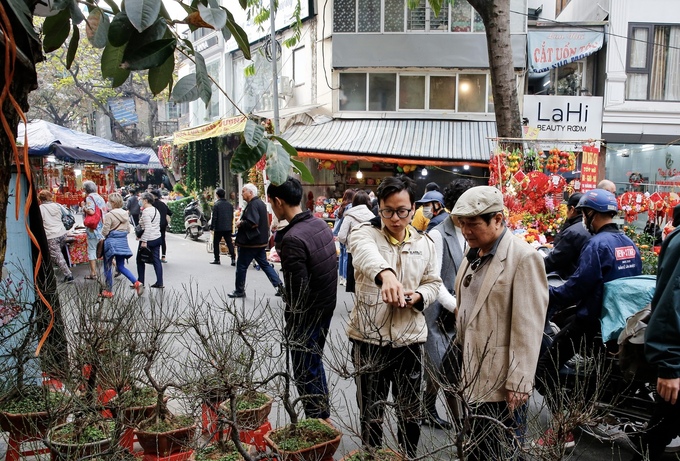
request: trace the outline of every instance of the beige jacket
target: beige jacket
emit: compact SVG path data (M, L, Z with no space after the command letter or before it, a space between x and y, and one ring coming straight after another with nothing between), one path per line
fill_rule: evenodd
M490 261L474 306L462 306L461 288L470 262L465 258L458 272L455 285L456 296L459 301L457 342L462 345L463 386L467 386L466 397L470 402L494 402L503 401L508 390L529 393L532 389L539 354L548 302L548 286L542 258L539 253L521 239L506 231L499 243L495 254ZM461 319L462 312L466 312L467 319Z
M351 313L347 333L350 338L378 345L397 347L426 342L427 336L427 326L422 312L409 308L394 308L383 302L381 298L380 288L376 282L376 276L385 269L393 270L406 290L414 290L422 295L425 308L436 299L441 282L437 268L434 244L429 237L418 233L414 228L410 228L410 239L400 245L393 245L384 231L373 226L369 222L361 224L353 229L348 250L352 255L356 282L356 291L355 306Z

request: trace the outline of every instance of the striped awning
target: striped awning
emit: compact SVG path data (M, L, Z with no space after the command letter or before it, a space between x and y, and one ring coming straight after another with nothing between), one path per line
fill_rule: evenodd
M329 159L335 154L340 158L347 155L361 156L386 161L383 157L396 161L403 160L418 160L432 164L462 161L473 161L486 162L490 158L493 148L493 140L496 136L495 122L475 121L429 120L356 120L334 119L325 123L306 125L294 125L281 135L304 156L312 156L315 152Z

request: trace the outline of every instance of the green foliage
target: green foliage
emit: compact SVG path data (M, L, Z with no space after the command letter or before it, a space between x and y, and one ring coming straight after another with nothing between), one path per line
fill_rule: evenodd
M658 256L654 249L654 236L641 232L637 232L635 228L631 226L624 226L623 229L624 233L635 243L640 253L642 261L642 273L646 275L656 275L658 267Z
M193 199L190 197L186 197L181 199L173 201L166 203L173 214L170 218L168 230L172 233L178 233L182 234L185 232L184 225L184 217L183 213L184 209L189 203Z
M262 406L268 402L269 398L266 394L258 392L253 392L238 396L236 403L236 407L237 411L243 410L256 409Z
M52 432L51 436L54 441L69 444L86 444L104 440L108 438L113 433L115 421L99 421L95 423L90 423L81 420L66 424Z
M43 45L43 50L48 53L59 49L68 37L70 30L70 16L68 11L64 10L56 15L46 18L43 25L43 32L44 36Z
M239 461L243 459L237 450L233 442L228 440L227 442L219 444L222 446L210 445L198 451L195 456L196 461Z
M185 175L185 183L188 189L192 191L200 191L208 187L215 187L219 180L219 155L218 142L216 138L211 138L189 143L188 147L186 168Z
M2 411L12 414L23 414L28 413L43 412L49 409L54 409L64 403L66 399L65 394L61 393L47 391L43 388L35 386L29 386L22 389L21 393L15 397L1 400Z
M294 425L289 425L272 433L270 437L278 446L281 449L287 451L298 451L315 445L324 442L330 441L338 435L337 431L326 425L317 419L305 419Z

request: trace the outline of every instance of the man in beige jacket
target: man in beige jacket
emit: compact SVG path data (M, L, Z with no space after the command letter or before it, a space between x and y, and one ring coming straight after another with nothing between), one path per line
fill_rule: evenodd
M500 191L490 186L477 186L466 191L458 200L452 212L458 218L462 232L470 248L458 271L455 286L458 309L457 320L458 334L456 341L461 348L461 385L464 390L464 397L472 409L471 451L466 458L475 460L510 459L522 436L525 404L532 389L540 348L548 302L548 286L542 258L529 244L513 235L504 225L503 198ZM517 438L508 437L504 427L515 429ZM501 424L490 422L489 417L495 419Z
M409 177L387 177L380 185L377 191L380 219L376 218L353 229L351 235L349 251L353 256L356 284L356 303L350 315L348 335L352 343L353 364L356 372L357 398L361 420L362 442L368 449L382 446L384 406L391 388L396 408L398 424L398 441L403 455L409 459L415 458L420 434L420 389L422 381L422 348L427 336L427 327L422 311L437 297L441 283L437 267L434 244L428 236L419 234L410 224L415 205L415 184Z

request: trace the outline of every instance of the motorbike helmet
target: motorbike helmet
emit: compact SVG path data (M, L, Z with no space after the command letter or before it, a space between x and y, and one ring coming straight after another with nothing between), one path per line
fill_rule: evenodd
M618 210L618 204L615 195L608 191L601 189L594 189L585 193L576 207L577 210L588 208L600 213L611 214L616 214Z

